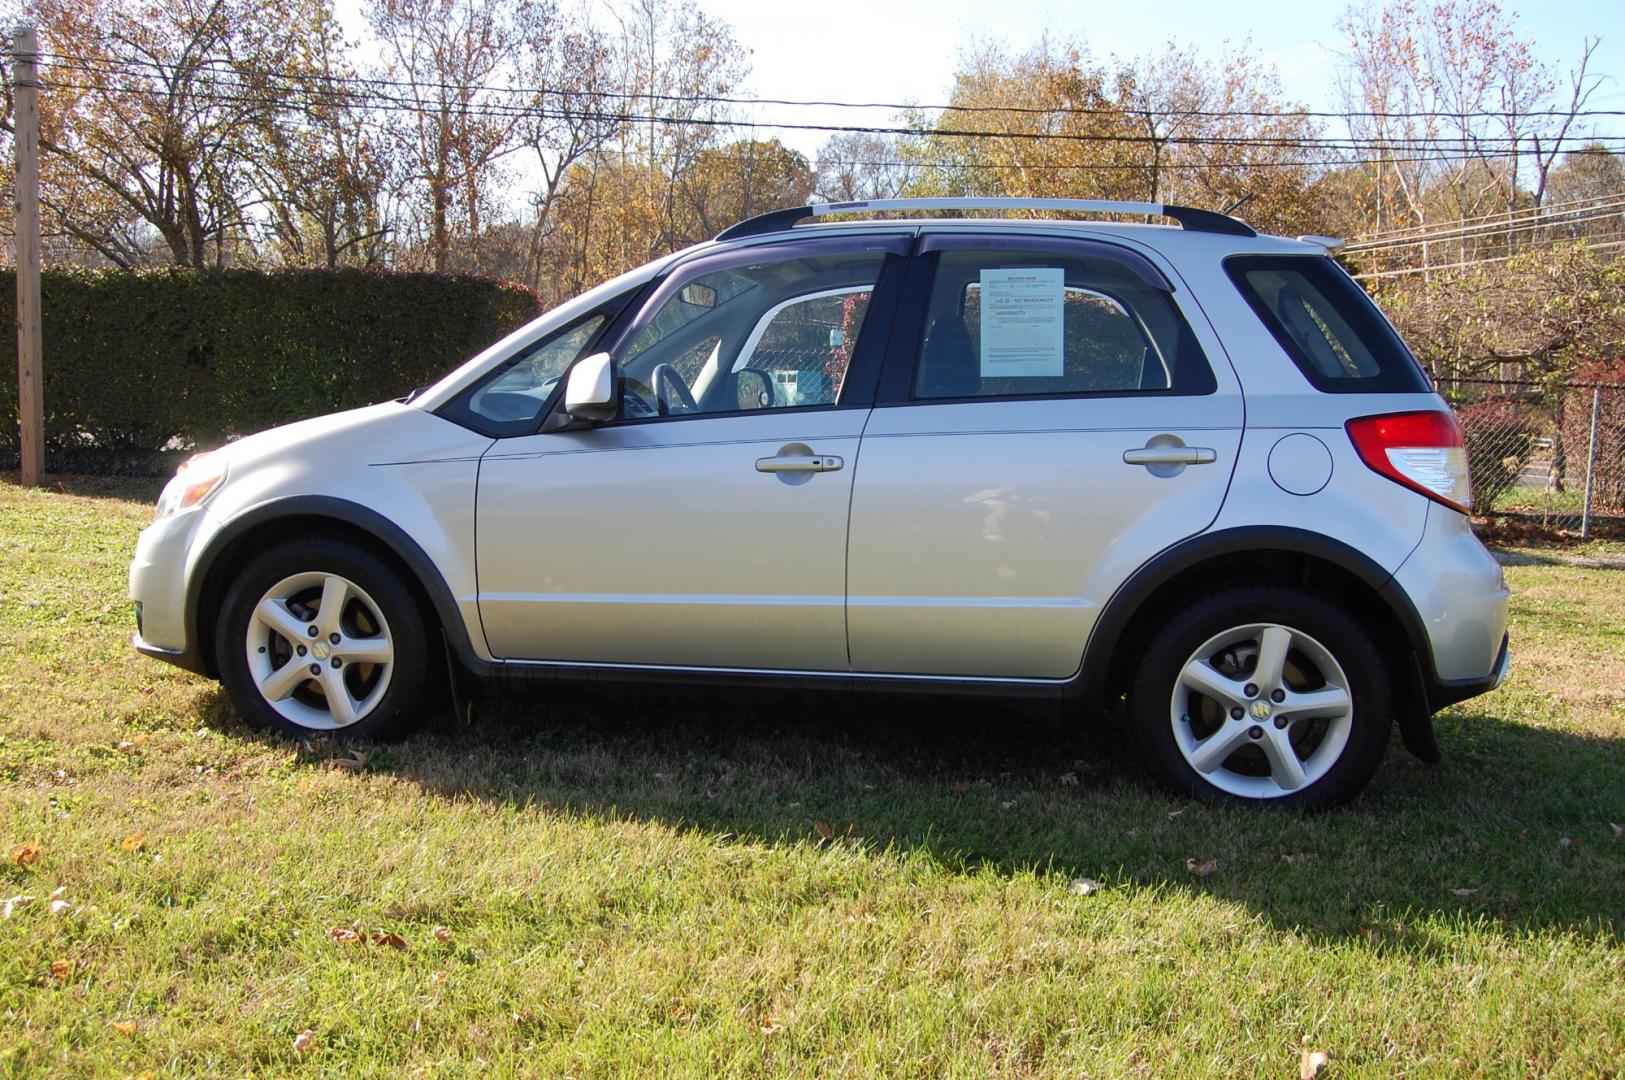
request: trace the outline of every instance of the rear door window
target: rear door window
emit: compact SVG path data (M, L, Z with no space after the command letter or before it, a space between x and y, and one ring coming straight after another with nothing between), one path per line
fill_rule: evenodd
M1225 260L1225 270L1259 318L1310 383L1323 392L1346 393L1392 392L1413 393L1430 391L1427 379L1407 347L1364 290L1330 259L1318 256L1239 256Z

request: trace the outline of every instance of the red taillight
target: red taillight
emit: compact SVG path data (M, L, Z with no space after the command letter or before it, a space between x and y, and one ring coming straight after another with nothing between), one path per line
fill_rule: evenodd
M1440 411L1420 411L1363 417L1348 421L1345 427L1357 451L1368 466L1380 474L1464 513L1469 512L1471 497L1467 458L1462 432L1453 414Z

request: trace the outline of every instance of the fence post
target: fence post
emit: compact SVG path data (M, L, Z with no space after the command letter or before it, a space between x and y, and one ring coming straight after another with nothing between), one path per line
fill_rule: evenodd
M1597 459L1601 413L1602 387L1597 385L1593 392L1589 445L1580 535L1583 540L1589 538L1589 532Z

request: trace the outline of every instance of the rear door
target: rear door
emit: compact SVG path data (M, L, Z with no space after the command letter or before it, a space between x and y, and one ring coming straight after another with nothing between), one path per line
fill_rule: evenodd
M1242 434L1244 405L1233 373L1199 312L1152 261L1127 247L1092 240L976 233L925 236L909 276L910 303L894 337L908 340L889 355L876 408L865 429L852 503L848 567L847 632L854 671L874 673L1061 679L1074 675L1099 610L1126 577L1158 551L1207 527L1222 505Z

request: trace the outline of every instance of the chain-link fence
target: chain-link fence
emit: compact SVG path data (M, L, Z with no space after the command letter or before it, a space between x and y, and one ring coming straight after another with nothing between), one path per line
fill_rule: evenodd
M1576 382L1555 385L1525 381L1461 379L1445 381L1440 390L1458 412L1469 457L1476 515L1598 537L1625 538L1625 384Z

